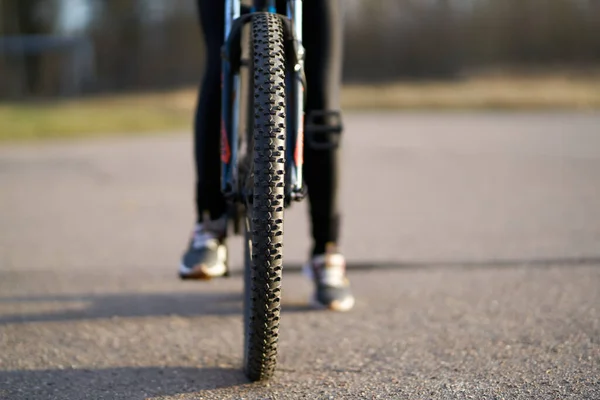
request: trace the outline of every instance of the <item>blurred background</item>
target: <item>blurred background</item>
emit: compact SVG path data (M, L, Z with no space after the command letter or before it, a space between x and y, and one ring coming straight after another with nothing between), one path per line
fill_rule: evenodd
M590 0L344 0L347 9L344 74L345 85L344 104L346 108L474 108L516 108L529 107L596 108L600 105L598 70L600 62L600 1ZM7 125L9 119L14 120L15 109L7 110L7 104L35 102L41 113L34 118L43 118L44 110L40 100L57 105L57 101L112 95L137 94L127 98L111 98L112 102L142 105L151 115L122 116L119 123L102 122L95 130L139 130L189 127L197 89L203 70L204 50L198 22L196 0L0 0L0 116L5 120L4 133L22 131L17 137L34 137L92 128L76 124L69 126L47 119L33 127ZM89 102L80 103L82 111L111 105Z
M307 200L286 210L280 376L270 385L247 385L240 371L242 356L243 239L228 237L233 278L206 283L180 282L176 272L195 223L195 178L192 125L205 56L195 0L0 0L0 399L156 398L365 398L367 392L378 398L600 399L600 0L340 0L347 8L343 102L345 127L339 194L342 211L342 246L357 303L354 312L343 316L308 311L312 285L301 272L311 247Z

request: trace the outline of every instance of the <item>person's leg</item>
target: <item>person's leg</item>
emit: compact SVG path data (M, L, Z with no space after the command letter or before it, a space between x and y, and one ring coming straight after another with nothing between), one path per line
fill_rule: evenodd
M346 311L352 308L355 300L351 292L349 281L346 277L345 260L338 247L340 230L339 189L339 166L340 148L334 145L339 144L340 133L317 134L314 139L320 143L331 145L326 149L311 148L310 141L305 141L305 160L304 171L309 197L313 243L312 258L306 269L315 280L315 305L337 311ZM346 0L304 0L304 45L306 49L305 65L307 84L307 103L306 112L309 117L312 111L340 112L340 92L342 68L342 56L343 24L342 3ZM340 118L318 118L313 122L324 127L334 127L341 123Z
M224 0L197 0L200 21L206 47L206 67L197 105L194 126L194 152L196 167L196 214L197 222L187 249L182 258L179 270L179 274L182 279L208 279L226 274L227 253L225 240L226 232L226 204L220 188L220 143L219 139L221 102L221 65L220 52L224 34Z
M305 67L307 82L307 116L313 111L340 111L340 89L342 76L342 51L343 29L342 0L304 0L304 45L306 49ZM307 141L305 147L305 159L304 172L309 194L313 244L313 255L324 254L328 245L337 245L339 240L340 216L338 201L339 165L340 149L335 147L327 150L313 149ZM323 134L315 136L317 141L331 143L338 139L337 134ZM316 119L317 123L328 126L339 122L334 118L324 119Z
M222 195L220 184L220 144L219 140L221 107L221 61L220 54L224 33L224 0L198 0L198 8L200 16L200 21L206 46L206 67L197 105L194 126L195 157L196 167L196 209L198 222L203 222L203 214L208 213L211 219L217 219L225 213L226 203Z

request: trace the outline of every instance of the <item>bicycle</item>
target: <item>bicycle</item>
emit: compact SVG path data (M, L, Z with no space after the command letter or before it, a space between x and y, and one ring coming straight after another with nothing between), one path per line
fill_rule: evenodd
M275 0L253 0L250 8L242 5L240 0L225 0L225 37L222 54L221 189L230 206L230 219L233 223L235 234L244 234L244 373L253 381L269 379L276 368L281 305L281 294L284 209L293 202L302 200L306 194L302 176L304 135L304 104L305 100L304 51L302 44L302 0L286 0L286 14L277 13ZM248 39L244 36L245 28L249 28Z

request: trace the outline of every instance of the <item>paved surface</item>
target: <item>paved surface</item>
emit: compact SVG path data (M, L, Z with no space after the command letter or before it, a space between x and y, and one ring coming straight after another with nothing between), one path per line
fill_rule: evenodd
M291 209L286 220L286 259L279 371L270 385L248 383L240 371L242 353L240 240L232 241L237 273L230 279L207 284L178 282L174 273L192 221L193 177L189 135L0 148L0 399L94 399L297 398L600 399L600 114L349 114L344 159L345 248L358 303L352 313L335 315L308 310L306 303L311 288L298 271L309 246L305 204Z

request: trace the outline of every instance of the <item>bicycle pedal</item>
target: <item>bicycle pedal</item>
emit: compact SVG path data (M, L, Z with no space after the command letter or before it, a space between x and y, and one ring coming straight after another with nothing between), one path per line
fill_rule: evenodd
M308 146L313 149L320 150L329 150L339 147L340 141L340 136L343 130L343 125L341 119L341 113L338 111L333 111L317 110L309 113L305 128L305 136ZM325 140L317 140L318 134L325 138ZM335 138L328 137L335 134Z

